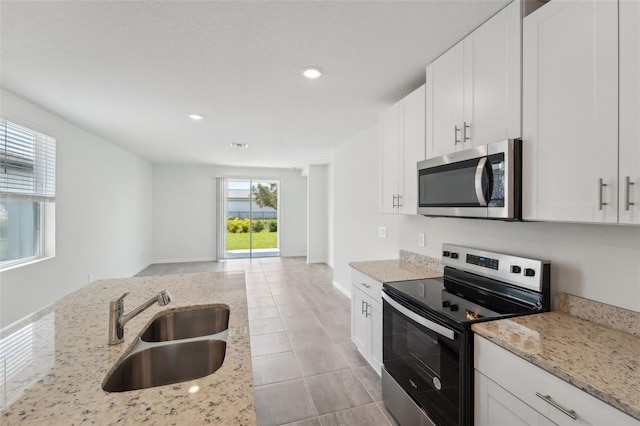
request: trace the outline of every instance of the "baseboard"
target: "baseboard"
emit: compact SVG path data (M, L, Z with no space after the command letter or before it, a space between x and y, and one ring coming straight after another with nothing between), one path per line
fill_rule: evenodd
M351 298L351 292L348 290L342 287L338 282L334 281L333 282L333 287L334 287L342 293L349 298Z
M152 264L175 263L198 262L204 262L217 261L217 259L215 258L205 257L207 258L180 258L162 259L158 259L153 261Z

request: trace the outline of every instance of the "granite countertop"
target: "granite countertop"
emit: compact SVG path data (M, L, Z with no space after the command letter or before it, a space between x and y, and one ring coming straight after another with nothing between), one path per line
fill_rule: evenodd
M640 338L629 333L576 317L564 312L549 312L538 314L475 324L471 326L475 333L491 341L631 416L640 420Z
M4 330L1 337L5 342L30 332L30 353L19 355L24 367L10 377L8 369L5 383L0 383L2 417L0 422L4 425L21 424L73 424L86 423L109 424L188 424L255 425L256 421L245 283L243 272L218 272L146 277L97 281L61 299L48 308ZM127 392L109 393L102 390L101 385L106 375L137 340L145 326L162 312L197 305L221 305L230 306L229 332L224 363L216 372L203 378L175 384ZM169 290L173 297L172 303L163 307L155 305L126 323L123 344L107 346L108 301L126 292L130 293L125 300L125 312L130 310L163 289Z
M360 272L382 283L400 281L431 278L442 277L443 273L439 264L435 262L424 266L408 260L400 259L395 259L391 260L366 261L352 262L349 265Z

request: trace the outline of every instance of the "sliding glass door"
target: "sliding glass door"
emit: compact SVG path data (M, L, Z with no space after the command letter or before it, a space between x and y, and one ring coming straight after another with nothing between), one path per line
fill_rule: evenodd
M279 182L274 180L244 179L237 179L225 178L218 187L224 197L218 201L223 207L223 221L219 225L219 235L225 236L221 245L222 257L226 259L235 258L264 257L280 256L279 243L279 217L278 213L279 191Z

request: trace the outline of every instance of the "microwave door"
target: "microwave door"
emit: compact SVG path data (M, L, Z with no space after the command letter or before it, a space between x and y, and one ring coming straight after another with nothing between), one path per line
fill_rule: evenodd
M419 213L424 215L470 217L487 217L487 207L491 193L491 168L486 156L477 158L420 169L418 174L419 200Z

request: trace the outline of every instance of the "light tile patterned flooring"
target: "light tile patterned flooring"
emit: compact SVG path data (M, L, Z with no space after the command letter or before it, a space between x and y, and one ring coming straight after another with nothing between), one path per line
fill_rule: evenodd
M251 338L253 373L258 425L286 425L313 426L344 425L383 426L396 424L381 402L380 378L359 353L350 339L350 300L332 286L333 270L325 264L306 264L306 257L290 258L237 259L220 262L200 262L151 265L137 276L232 270L245 270Z

